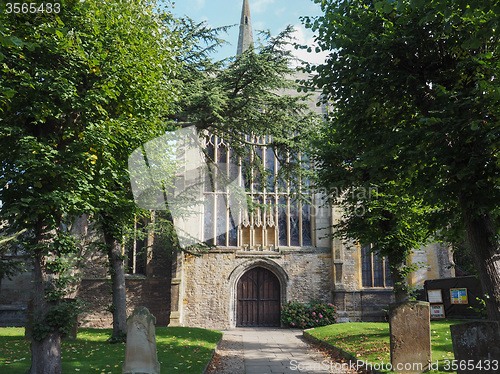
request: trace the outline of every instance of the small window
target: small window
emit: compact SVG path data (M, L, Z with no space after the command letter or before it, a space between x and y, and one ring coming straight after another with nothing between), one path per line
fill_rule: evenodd
M145 231L145 226L142 221L138 221L135 225L134 236L133 240L130 241L126 247L127 261L127 274L146 275L146 264L148 243L147 242L147 234Z
M366 245L361 247L362 280L362 286L369 288L387 288L393 286L390 276L390 271L387 258L381 257L372 251L372 245Z
M245 25L248 25L248 18L249 17L245 16Z

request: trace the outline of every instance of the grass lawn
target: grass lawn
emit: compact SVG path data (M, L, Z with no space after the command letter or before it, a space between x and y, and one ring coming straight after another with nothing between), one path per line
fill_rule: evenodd
M379 364L383 363L386 367L390 362L389 323L375 323L361 322L359 323L343 323L326 326L308 330L309 333L320 340L327 342L350 353L359 360L374 364ZM464 322L462 321L438 320L440 321L431 321L431 336L432 364L439 360L439 370L432 370L428 373L454 373L454 371L445 371L445 360L454 360L451 336L449 325ZM393 373L393 371L383 370L379 371L386 373Z
M211 357L216 344L222 336L221 332L196 328L174 327L157 327L156 331L157 351L162 373L201 374ZM63 341L62 346L62 365L63 373L79 373L120 374L124 362L125 344L108 344L106 341L111 334L111 330L97 329L79 329L77 340L73 341ZM24 340L24 328L0 328L0 373L23 374L30 368L30 347L29 342Z

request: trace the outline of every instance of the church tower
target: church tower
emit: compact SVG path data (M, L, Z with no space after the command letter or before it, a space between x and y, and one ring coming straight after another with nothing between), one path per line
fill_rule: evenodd
M237 51L237 55L241 55L253 43L253 39L251 21L249 4L249 0L243 0L242 14L239 29L239 37Z

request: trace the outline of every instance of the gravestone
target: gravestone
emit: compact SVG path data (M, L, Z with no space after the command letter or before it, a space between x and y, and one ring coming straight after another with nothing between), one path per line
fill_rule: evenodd
M406 302L391 304L389 311L391 363L393 370L398 373L420 373L429 368L431 357L430 311L429 303L420 301L410 301Z
M473 374L483 372L491 374L496 374L500 373L500 326L498 322L494 321L478 321L461 324L451 325L450 327L453 345L455 359L457 363L457 374Z
M160 365L157 359L157 355L155 333L155 326L156 320L146 307L138 306L127 320L127 337L125 357L125 362L122 369L122 374L160 374Z

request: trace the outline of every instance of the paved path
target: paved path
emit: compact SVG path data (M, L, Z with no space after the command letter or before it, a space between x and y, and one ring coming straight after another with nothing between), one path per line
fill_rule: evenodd
M290 329L248 328L239 328L233 330L225 331L223 339L219 347L207 373L214 374L275 374L312 373L316 374L329 373L355 373L341 367L341 363L332 362L321 353L311 348L309 344L302 339L302 330Z

